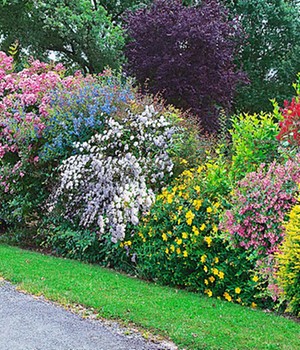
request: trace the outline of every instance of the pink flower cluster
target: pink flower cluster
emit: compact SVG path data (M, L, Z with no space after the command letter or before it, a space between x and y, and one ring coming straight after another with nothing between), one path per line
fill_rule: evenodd
M8 56L3 52L0 51L0 79L2 79L8 72L12 71L13 67L13 58Z
M297 190L297 185L300 181L300 155L298 155L294 161L290 160L284 165L280 165L273 162L267 169L264 164L255 172L247 174L245 178L238 183L238 187L233 196L233 206L231 210L226 212L223 226L229 234L230 240L237 246L247 249L252 248L260 255L271 254L276 251L284 235L284 229L282 225L285 216L295 202L295 193Z
M6 193L9 189L9 183L11 175L15 175L24 176L23 163L29 163L36 164L38 160L37 154L35 152L36 146L43 133L48 114L49 93L60 84L65 87L70 88L77 83L82 77L79 73L73 76L65 77L65 69L62 64L54 65L45 63L35 60L30 62L29 67L19 72L13 72L13 59L0 51L0 163L7 154L14 154L17 161L22 163L16 167L13 163L10 169L4 169L4 165L1 166L0 179L0 185L4 186Z

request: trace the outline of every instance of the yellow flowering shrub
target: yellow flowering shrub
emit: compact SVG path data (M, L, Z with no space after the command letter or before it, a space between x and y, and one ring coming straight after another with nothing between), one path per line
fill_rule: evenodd
M289 220L285 226L286 230L285 234L285 238L280 248L280 252L277 256L279 266L278 279L280 287L283 289L283 297L288 303L287 311L291 312L299 317L300 313L300 208L299 197L298 202L292 209L289 215Z
M130 251L136 262L136 268L137 274L145 278L166 284L183 287L204 293L209 297L217 297L230 301L250 305L254 298L256 282L252 280L249 272L253 267L247 258L244 250L231 248L220 234L219 227L220 214L225 210L226 202L223 197L219 195L218 187L220 183L225 194L224 185L225 177L221 178L217 175L223 172L218 165L210 163L191 170L185 170L170 187L166 188L158 195L149 215L145 217L139 228L139 233L132 236L132 245Z

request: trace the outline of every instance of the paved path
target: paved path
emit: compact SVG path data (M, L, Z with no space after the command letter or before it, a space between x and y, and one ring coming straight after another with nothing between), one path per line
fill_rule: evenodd
M149 350L168 349L164 346L146 342L140 337L135 336L129 337L119 334L111 327L105 326L99 321L95 321L83 319L76 315L40 298L36 298L19 292L11 285L5 282L0 282L0 350L145 350Z

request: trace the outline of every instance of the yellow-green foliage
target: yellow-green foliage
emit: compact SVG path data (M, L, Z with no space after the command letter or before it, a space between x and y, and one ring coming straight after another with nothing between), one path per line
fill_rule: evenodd
M277 155L278 143L275 136L279 133L278 122L275 115L262 113L250 115L246 114L237 115L232 118L232 128L230 132L232 139L232 164L231 175L234 180L239 180L244 177L247 173L254 171L263 163L269 163L275 159Z
M276 256L278 256L279 266L279 271L278 275L280 284L283 289L283 294L288 303L288 311L300 316L300 202L298 204L294 206L289 215L289 220L285 227L286 229L286 235L280 250L282 252Z
M9 55L11 55L14 59L15 57L15 55L16 57L19 51L19 43L17 39L13 44L11 44L8 51Z

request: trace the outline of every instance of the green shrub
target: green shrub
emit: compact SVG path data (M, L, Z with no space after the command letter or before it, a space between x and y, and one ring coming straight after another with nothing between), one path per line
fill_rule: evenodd
M248 173L254 171L259 167L261 163L271 163L278 155L278 143L276 140L276 136L278 133L278 123L271 114L262 113L253 115L243 114L232 117L232 128L230 132L232 139L232 162L231 175L234 180L240 180Z
M99 249L100 243L98 235L96 232L78 230L73 229L67 226L61 226L53 227L48 228L50 229L47 233L46 240L43 244L44 247L51 250L51 252L56 255L79 260L93 262L99 261Z

